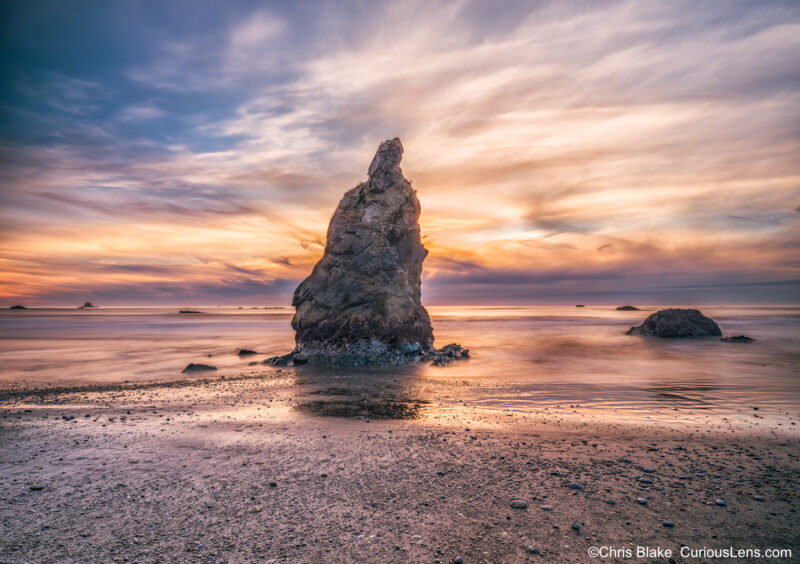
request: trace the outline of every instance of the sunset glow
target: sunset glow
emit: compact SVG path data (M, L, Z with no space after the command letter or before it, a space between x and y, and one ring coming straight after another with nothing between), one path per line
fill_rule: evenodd
M268 304L288 305L293 289L322 255L329 218L342 194L366 177L367 166L380 141L398 136L406 149L402 167L421 199L423 240L430 253L424 266L423 301L432 304L487 303L783 303L800 301L800 12L791 2L738 3L734 9L716 2L611 3L521 2L499 13L488 3L444 2L343 5L171 2L165 7L140 3L54 3L45 11L20 3L3 5L2 40L3 86L0 95L0 305L25 305Z

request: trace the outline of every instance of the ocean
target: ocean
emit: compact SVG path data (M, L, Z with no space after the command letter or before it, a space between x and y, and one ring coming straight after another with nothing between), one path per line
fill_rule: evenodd
M800 415L800 307L730 306L701 307L702 312L718 322L726 336L744 334L756 339L751 343L728 343L715 339L664 340L629 336L624 332L661 307L646 307L639 311L618 311L612 306L447 307L430 307L437 347L454 341L470 349L471 359L445 367L297 368L299 376L332 387L353 386L368 390L389 381L430 402L463 404L518 413L555 407L569 407L622 417L640 417L655 413L701 412L720 417L769 417L785 421ZM212 364L219 369L213 376L234 376L266 370L249 364L292 349L291 308L205 307L200 314L179 314L179 308L125 308L4 310L0 312L0 388L65 386L209 377L209 373L187 375L180 372L189 363ZM236 348L254 349L259 355L242 357L233 354Z

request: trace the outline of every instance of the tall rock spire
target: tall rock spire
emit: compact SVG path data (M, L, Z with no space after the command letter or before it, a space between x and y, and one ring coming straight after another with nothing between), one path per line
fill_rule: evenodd
M345 193L330 222L324 254L311 273L296 289L293 300L296 312L291 323L296 332L296 349L288 356L271 359L273 363L362 364L405 364L426 359L441 363L457 358L467 358L467 352L456 345L435 351L430 317L421 303L420 282L423 261L428 253L421 243L419 223L420 205L415 192L399 167L403 152L401 141L397 138L382 142L368 169L368 180Z

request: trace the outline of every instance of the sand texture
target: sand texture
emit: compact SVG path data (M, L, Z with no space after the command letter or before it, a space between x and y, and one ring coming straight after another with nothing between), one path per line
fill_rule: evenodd
M1 562L454 562L587 562L590 546L659 546L677 551L682 543L691 547L800 548L800 521L797 514L800 465L796 428L755 430L697 419L697 429L655 421L605 423L570 406L524 413L457 402L447 405L425 398L425 389L386 388L377 393L318 385L288 368L239 379L210 378L172 383L64 389L30 393L21 390L0 392L0 472ZM513 509L512 499L525 501L526 509Z

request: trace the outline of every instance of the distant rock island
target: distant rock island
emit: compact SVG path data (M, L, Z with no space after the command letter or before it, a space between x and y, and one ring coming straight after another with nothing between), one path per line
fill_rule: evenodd
M679 338L716 336L721 337L722 333L716 322L705 316L698 309L683 309L672 308L661 310L648 316L642 324L627 331L628 335L650 336L664 338Z
M297 309L292 321L297 346L290 354L264 361L275 365L296 364L400 365L423 361L445 364L453 360L468 358L468 351L459 345L452 344L437 350L433 345L434 340L430 318L421 303L420 282L423 261L427 253L421 242L419 222L420 206L416 193L399 168L404 150L400 141L396 138L381 143L368 169L368 180L345 193L330 222L324 254L311 273L295 290L292 305Z
M94 308L99 307L94 305L91 302L87 302L83 305L78 308L81 309Z
M640 311L640 309L634 306L630 305L624 305L616 308L617 311Z
M8 308L11 310L26 310L27 308L26 306L20 305L15 305Z

